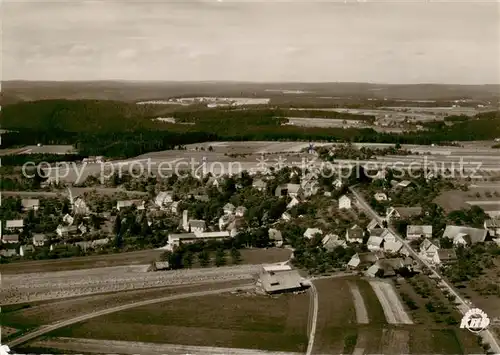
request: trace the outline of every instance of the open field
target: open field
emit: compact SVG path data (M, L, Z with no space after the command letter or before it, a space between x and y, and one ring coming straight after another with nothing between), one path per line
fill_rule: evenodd
M82 350L86 352L104 354L104 353L127 354L133 355L137 354L148 355L164 354L175 355L184 355L188 354L195 355L218 355L222 354L227 355L298 355L302 353L282 352L270 351L251 349L211 347L194 346L171 344L164 344L124 341L98 340L94 339L72 338L63 338L53 338L35 341L31 343L31 347L44 348L55 348L82 354ZM21 347L18 351L22 351Z
M74 154L76 151L74 147L70 145L44 145L40 146L35 145L31 146L26 146L20 151L16 154Z
M309 146L309 142L288 142L252 141L250 142L209 142L197 144L187 145L187 150L171 150L148 153L134 158L120 161L108 162L104 165L98 164L89 164L84 167L76 167L80 170L82 181L89 175L100 176L104 170L104 176L109 176L112 166L115 172L121 171L125 172L143 166L144 170L156 174L168 175L173 172L199 174L207 171L218 175L226 173L238 173L244 170L253 171L262 170L262 163L258 163L262 153L267 155L267 166L275 166L279 156L285 159L284 165L301 165L306 158L313 158L310 154L300 153ZM440 169L452 168L459 169L461 158L465 163L464 168L475 168L479 162L483 171L490 170L499 176L500 151L479 145L475 142L467 142L461 147L439 147L412 145L403 145L402 148L410 150L421 155L403 156L391 156L377 157L376 163L388 165L397 163L399 167L407 166L413 163L413 168L418 161L423 167L425 162L435 164ZM55 168L50 172L50 176L57 177L63 181L72 182L76 181L78 176L73 166L68 169L64 168ZM395 146L392 144L362 143L355 143L357 147L383 148ZM315 147L326 145L334 147L336 143L313 142ZM206 162L203 168L202 163L205 156ZM213 151L208 151L208 147L212 147ZM479 171L478 175L487 174Z
M22 278L16 275L7 275L2 278L2 288L0 296L4 304L22 303L45 300L110 292L157 287L171 285L183 285L197 283L207 283L219 281L250 280L260 269L261 265L251 265L231 266L215 268L178 270L159 272L146 272L147 266L124 266L43 273L23 274Z
M369 281L382 306L388 323L391 324L413 324L413 323L404 309L402 304L397 295L392 284L382 281Z
M477 186L471 186L468 191L452 190L443 192L434 200L438 204L447 212L463 208L468 208L474 205L478 205L486 211L491 211L500 210L499 206L500 204L500 183L486 184L476 184Z
M240 281L218 282L184 286L170 286L141 290L136 290L69 298L64 299L41 301L29 303L6 306L2 306L2 333L5 338L8 334L4 334L4 326L8 326L12 328L11 334L18 332L22 332L42 326L69 319L117 306L145 299L153 299L177 294L249 285L247 280Z
M29 261L23 261L0 265L0 272L4 275L27 273L41 273L57 271L63 271L120 266L149 265L150 262L157 259L165 250L153 249L146 250L113 254L85 256L51 260ZM291 251L287 249L275 248L267 249L241 249L242 264L255 264L281 262L289 259L291 255Z
M356 283L350 282L349 281L349 286L353 299L356 311L356 315L357 323L360 324L368 324L369 322L368 313L362 296L360 292L359 288Z
M307 336L306 332L309 306L309 296L305 293L295 295L291 294L272 297L248 293L212 295L141 307L100 317L56 331L51 336L78 337L96 339L119 340L182 344L200 346L211 346L298 352L304 351L307 344Z

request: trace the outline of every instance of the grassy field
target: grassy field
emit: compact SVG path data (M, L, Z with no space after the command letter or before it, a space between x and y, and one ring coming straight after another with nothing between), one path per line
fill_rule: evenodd
M101 339L172 343L203 346L229 347L304 352L307 345L307 327L309 304L309 295L305 293L296 295L291 294L274 297L246 293L244 294L227 294L188 299L138 308L102 317L54 332L50 336L62 336Z
M0 272L3 274L16 274L25 273L63 271L116 266L149 264L152 261L157 259L165 251L153 249L147 250L113 254L87 256L53 260L48 260L17 262L0 265ZM267 249L245 249L241 250L242 264L249 264L272 263L286 260L291 256L291 251L287 249L275 248ZM230 256L226 259L230 265Z
M62 320L69 319L92 312L133 302L146 299L152 299L177 294L221 288L233 287L249 283L243 279L242 281L217 282L211 284L171 287L164 287L142 290L137 290L70 298L13 305L1 307L2 328L8 326L9 330L9 335L19 335L26 331ZM2 332L4 339L8 335Z

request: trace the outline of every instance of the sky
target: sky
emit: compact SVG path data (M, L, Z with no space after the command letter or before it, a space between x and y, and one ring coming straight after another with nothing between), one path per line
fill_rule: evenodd
M332 0L328 1L268 0L97 0L90 1L73 0L2 0L2 80L129 80L196 81L219 80L269 82L353 82L404 83L500 84L500 2L492 1L393 0Z

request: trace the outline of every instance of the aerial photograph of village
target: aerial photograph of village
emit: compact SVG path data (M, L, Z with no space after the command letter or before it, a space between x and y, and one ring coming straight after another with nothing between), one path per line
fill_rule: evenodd
M0 128L0 354L334 355L417 354L421 355L500 354L500 31L500 2L337 0L326 1L220 0L160 1L96 0L2 1L2 62Z

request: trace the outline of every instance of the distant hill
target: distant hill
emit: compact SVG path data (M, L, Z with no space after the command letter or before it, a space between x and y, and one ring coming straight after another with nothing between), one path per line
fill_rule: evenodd
M164 99L171 97L188 96L262 97L268 97L277 102L308 98L345 97L355 99L365 99L369 98L383 100L384 98L406 100L447 100L466 99L497 102L500 98L500 85L448 85L442 84L395 85L381 84L357 83L256 83L234 82L134 82L122 81L64 82L3 81L2 86L2 105L23 101L30 101L48 99L73 99L115 100L133 102L141 100Z
M26 129L43 131L60 130L71 132L102 132L131 131L141 128L149 127L154 123L147 118L153 117L149 106L115 101L81 100L77 101L61 100L42 100L36 101L21 102L3 106L0 115L0 123L3 129Z

